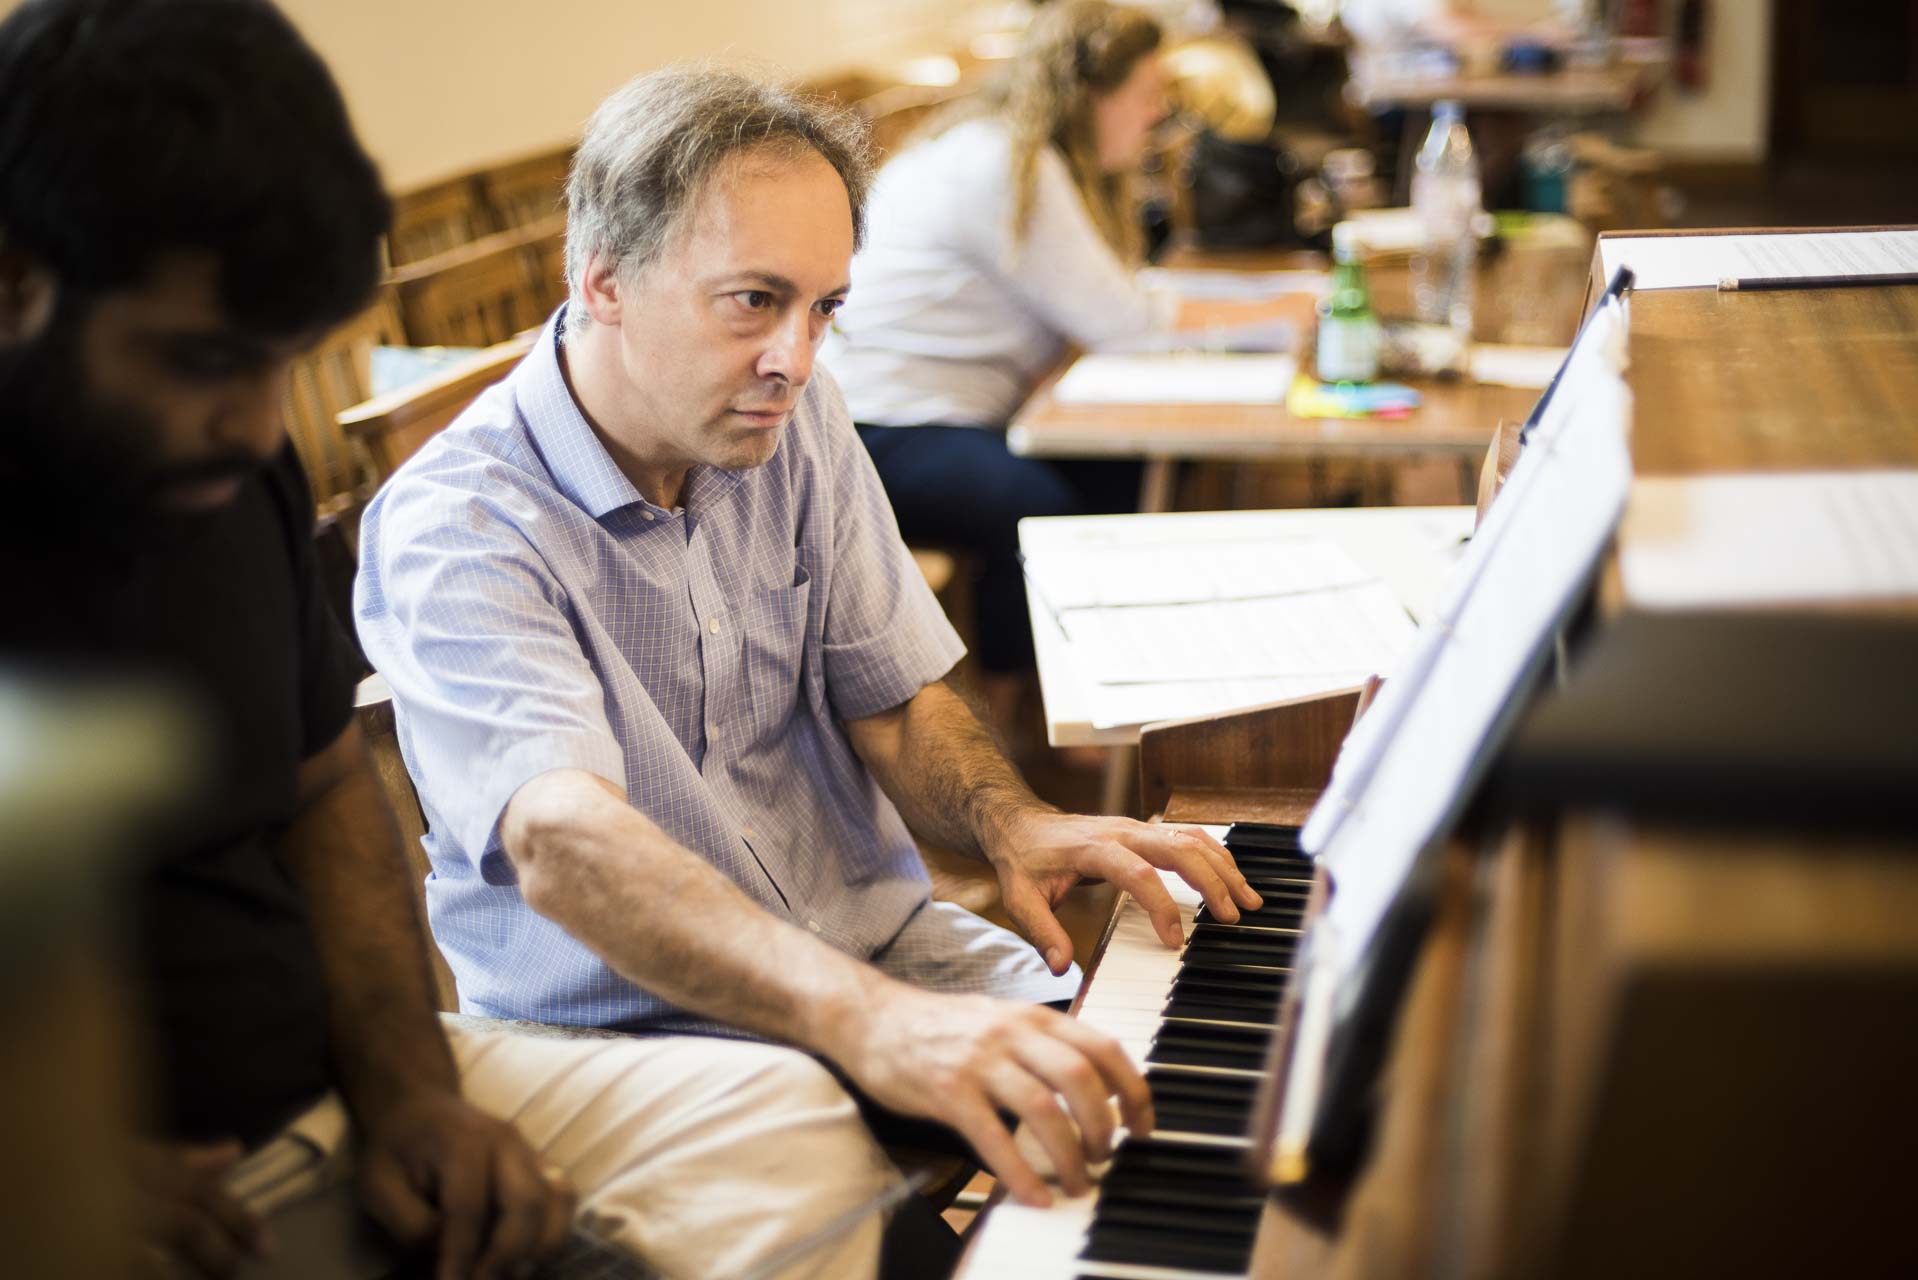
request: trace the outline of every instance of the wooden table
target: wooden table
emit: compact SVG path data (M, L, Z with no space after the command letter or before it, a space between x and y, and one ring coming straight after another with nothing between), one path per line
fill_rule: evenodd
M1480 159L1490 187L1518 161L1517 149L1531 122L1543 117L1622 119L1662 78L1667 59L1659 55L1648 59L1622 60L1601 67L1573 68L1540 74L1458 72L1450 75L1408 74L1393 69L1389 59L1359 58L1354 65L1349 91L1359 107L1376 112L1397 109L1405 111L1393 197L1400 202L1407 201L1414 158L1429 129L1432 106L1441 101L1458 101L1470 116L1501 116L1515 123L1497 130L1498 138L1478 137L1479 144L1496 143Z
M1538 397L1535 390L1426 379L1415 380L1424 400L1405 420L1295 418L1283 404L1063 404L1052 393L1063 366L1037 388L1009 425L1008 448L1022 457L1135 458L1147 461L1139 510L1156 513L1170 508L1176 464L1184 459L1236 461L1452 455L1468 468L1477 466L1500 420L1523 420ZM1589 248L1583 243L1534 251L1515 247L1487 258L1481 265L1479 295L1485 302L1475 334L1481 341L1506 341L1519 318L1532 327L1523 340L1568 344L1575 330L1589 262ZM1371 272L1376 309L1384 319L1403 317L1412 311L1409 266L1381 263ZM1212 254L1187 250L1168 256L1167 266L1239 269L1296 265L1296 255Z
M1438 101L1458 101L1468 110L1490 110L1531 113L1566 114L1626 111L1655 79L1655 66L1639 63L1621 63L1593 69L1569 69L1545 74L1405 75L1366 66L1363 62L1355 67L1350 89L1358 105L1374 111L1395 108L1426 109Z

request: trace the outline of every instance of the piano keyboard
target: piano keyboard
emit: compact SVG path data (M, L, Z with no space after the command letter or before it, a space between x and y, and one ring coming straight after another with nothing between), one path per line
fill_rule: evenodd
M1160 873L1179 909L1187 942L1178 953L1163 947L1142 907L1126 898L1103 955L1088 981L1078 1017L1118 1039L1152 1088L1158 1127L1149 1137L1125 1136L1108 1170L1094 1191L1041 1210L1004 1202L991 1209L970 1252L965 1275L996 1280L1215 1280L1246 1275L1265 1198L1242 1173L1254 1101L1297 945L1312 876L1312 864L1298 852L1295 829L1240 825L1220 834L1265 905L1230 927L1214 919L1195 891L1169 873Z

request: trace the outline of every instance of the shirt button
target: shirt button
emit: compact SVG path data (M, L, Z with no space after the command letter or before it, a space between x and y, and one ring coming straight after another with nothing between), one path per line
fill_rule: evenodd
M742 836L748 840L756 839L757 834L753 827L748 826L742 829Z
M810 920L807 927L816 934L823 933L821 925L815 920Z
M721 629L721 624L719 619L716 617L708 620L708 631L712 634L718 634Z
M655 512L648 510L642 512L643 519L648 522L656 522L657 516Z

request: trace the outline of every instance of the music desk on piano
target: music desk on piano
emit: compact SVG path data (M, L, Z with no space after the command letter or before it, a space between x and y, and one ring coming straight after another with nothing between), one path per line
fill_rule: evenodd
M1566 682L1536 694L1443 853L1436 899L1394 1026L1365 1159L1329 1204L1220 1178L1270 1131L1254 1116L1229 1159L1178 1156L1205 1148L1192 1133L1139 1145L1169 1173L1121 1200L1118 1222L1146 1225L1145 1239L1190 1237L1178 1269L1078 1257L1103 1189L1046 1215L1009 1205L988 1213L961 1273L972 1277L1918 1275L1908 1156L1918 1145L1918 736L1918 596L1757 613L1651 612L1632 598L1615 545L1565 642ZM1918 467L1918 286L1751 293L1669 288L1634 296L1630 329L1633 479L1716 471ZM1139 767L1148 810L1181 821L1296 823L1324 783L1356 700L1349 694L1145 729ZM1697 796L1648 778L1607 739L1578 740L1578 688L1616 667L1630 676L1609 691L1628 706L1654 697L1676 704L1647 712L1699 721L1670 771L1699 783ZM1124 899L1081 1002L1137 1050L1167 1026L1174 1008L1144 1008L1206 949L1195 943L1135 988ZM1732 722L1772 738L1796 714L1825 749L1855 733L1863 781L1808 755L1801 775L1761 772L1715 729ZM1798 648L1789 690L1762 661L1784 618ZM1242 1241L1247 1212L1258 1221L1245 1262L1221 1241ZM1714 638L1716 662L1683 645L1687 633Z

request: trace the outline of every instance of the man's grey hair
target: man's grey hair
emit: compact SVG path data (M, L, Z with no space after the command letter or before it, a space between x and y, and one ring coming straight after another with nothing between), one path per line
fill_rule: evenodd
M589 120L568 177L565 261L570 293L565 329L570 336L591 324L582 297L582 276L590 258L612 263L621 278L629 278L654 260L681 231L704 186L720 163L735 152L764 149L792 159L814 152L831 164L844 183L851 208L855 249L864 241L866 199L873 175L866 126L855 113L788 88L763 83L732 71L697 65L666 68L634 79L604 101Z

